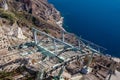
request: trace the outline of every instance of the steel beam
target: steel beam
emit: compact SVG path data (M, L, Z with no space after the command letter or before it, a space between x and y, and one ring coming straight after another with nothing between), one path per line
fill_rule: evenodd
M91 64L93 59L94 53L92 53L88 62L87 67L88 68L90 64Z
M81 45L79 39L78 42L78 49L81 50Z
M62 33L62 41L65 42L65 35L63 34L65 34L63 30Z
M57 49L58 51L56 42L53 38L54 50L55 50L55 54L57 54Z
M50 35L46 33L41 31L34 28L32 29L42 34L43 35L45 35L50 38L56 40L56 41L68 46L72 47L73 48L75 47L73 46L72 45L62 41L59 39L57 39Z
M37 36L37 31L35 30L33 30L33 37L36 45L38 43Z

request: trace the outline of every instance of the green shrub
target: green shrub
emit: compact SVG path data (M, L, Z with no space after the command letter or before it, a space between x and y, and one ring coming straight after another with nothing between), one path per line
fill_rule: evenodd
M50 33L50 31L51 30L47 29L42 30L46 33Z
M15 15L13 13L5 11L1 9L0 12L0 17L7 19L14 23L16 19Z

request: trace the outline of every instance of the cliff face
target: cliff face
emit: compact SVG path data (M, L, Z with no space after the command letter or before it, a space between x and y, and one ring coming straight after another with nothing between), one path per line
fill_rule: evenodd
M34 27L43 31L55 37L61 38L61 33L63 28L60 27L62 23L62 18L59 12L59 11L56 10L53 5L50 4L46 1L48 0L0 0L0 19L1 21L0 26L1 24L3 25L10 26L14 24L14 23L18 25L17 29L21 34L22 35L21 31L25 32L23 34L27 34L24 28L27 28L30 32L31 27ZM73 34L71 34L67 35L69 34L65 35L65 39L66 38L71 40L67 40L70 41L72 43L76 40L71 38L73 38ZM5 6L6 4L8 8L6 9L2 6ZM9 32L8 30L6 33ZM13 30L12 34L14 32ZM19 36L18 34L17 38ZM5 18L5 22L4 20ZM24 35L26 36L28 35Z
M16 22L17 22L17 24L21 27L25 27L23 26L30 27L35 27L52 35L56 37L59 37L60 35L60 31L64 28L60 27L62 26L63 19L60 14L59 11L56 10L53 5L48 3L47 0L0 0L0 18L3 18L10 21L10 25L11 25Z
M60 14L59 11L56 10L53 5L50 4L46 1L48 0L9 0L10 4L12 4L13 8L17 11L25 11L35 16L39 17L44 20L51 24L56 25L60 25L59 21L60 22L62 22L62 19Z

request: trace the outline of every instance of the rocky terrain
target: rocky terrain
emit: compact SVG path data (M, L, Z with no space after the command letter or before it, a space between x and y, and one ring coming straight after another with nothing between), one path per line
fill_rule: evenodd
M0 0L0 79L5 80L17 80L17 79L22 77L22 80L34 80L36 76L36 72L29 73L28 68L33 69L35 68L35 70L44 67L42 66L38 66L37 63L41 61L41 64L45 65L47 70L51 67L45 64L53 65L53 64L57 63L58 59L51 58L51 60L47 59L45 59L45 56L39 52L37 52L38 50L34 46L26 48L20 49L22 48L17 45L25 45L22 43L33 41L33 37L32 28L35 28L49 34L56 38L62 39L61 34L63 30L62 25L63 19L60 14L54 7L54 6L48 3L47 0ZM82 77L86 80L96 80L104 80L108 75L109 69L111 69L111 66L114 67L114 71L116 70L119 75L120 67L120 59L118 58L112 58L104 56L99 55L95 55L90 66L92 68L91 73L84 76L81 75L77 76L76 75L81 68L89 62L90 55L83 58L79 62L79 60L72 62L66 66L65 70L62 75L67 79L64 80L78 80ZM78 42L75 35L71 33L67 33L69 34L64 34L66 42L76 45L74 46L78 46ZM71 51L66 51L63 56L68 56L68 52L70 54L69 56L73 55L75 53ZM45 46L48 47L53 42L49 42L49 39L45 38L44 42L45 41L48 40L48 42L45 42ZM92 52L88 49L83 47L83 53L90 53ZM39 39L40 38L41 38L47 37L40 34L38 34ZM100 66L100 68L97 72L95 67L99 68ZM29 54L30 55L24 57L25 54ZM46 64L44 63L44 59L46 60ZM57 70L54 74L58 73ZM32 53L34 53L35 54L30 54ZM74 52L77 53L77 52L78 51ZM28 67L27 69L25 68Z
M58 25L57 23L61 21L62 21L61 16L59 12L59 11L56 10L53 5L50 4L46 1L48 0L8 0L10 1L10 5L14 8L14 10L22 12L20 11L26 11L26 12L38 17L39 17L47 22L52 24L55 25L57 24Z
M63 20L63 19L60 14L59 11L56 10L53 5L50 4L46 1L48 0L0 0L1 4L0 2L0 17L5 19L9 20L10 25L11 25L15 22L16 22L20 25L18 26L36 27L48 33L52 33L55 37L55 35L58 36L59 36L60 30L64 29L62 28L61 28Z
M33 38L32 35L31 28L33 27L45 32L57 38L61 38L61 34L64 29L62 27L63 19L60 14L59 11L56 10L53 5L48 3L47 0L0 0L0 27L3 36L6 35L12 39L9 39L10 43L11 44L13 45L18 43L19 45L20 43L21 42L26 41ZM74 34L70 33L64 35L67 42L68 40L71 43L76 43L76 45L78 45Z

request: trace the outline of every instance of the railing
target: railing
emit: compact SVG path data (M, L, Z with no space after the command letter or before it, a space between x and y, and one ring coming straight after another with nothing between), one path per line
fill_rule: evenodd
M82 48L86 48L90 50L95 53L101 53L106 50L107 50L107 49L94 43L79 37L75 35L76 38L78 42L77 41L78 45L79 46L75 46L75 44L73 44L73 45L65 40L65 34L72 34L64 31L60 31L62 32L61 36L62 34L61 38L62 36L62 40L57 38L55 38L52 36L46 33L41 31L34 28L33 29L33 34L36 45L38 42L37 37L37 33L39 33L48 37L52 39L56 42L59 42L63 44L73 48L77 50L82 50Z

